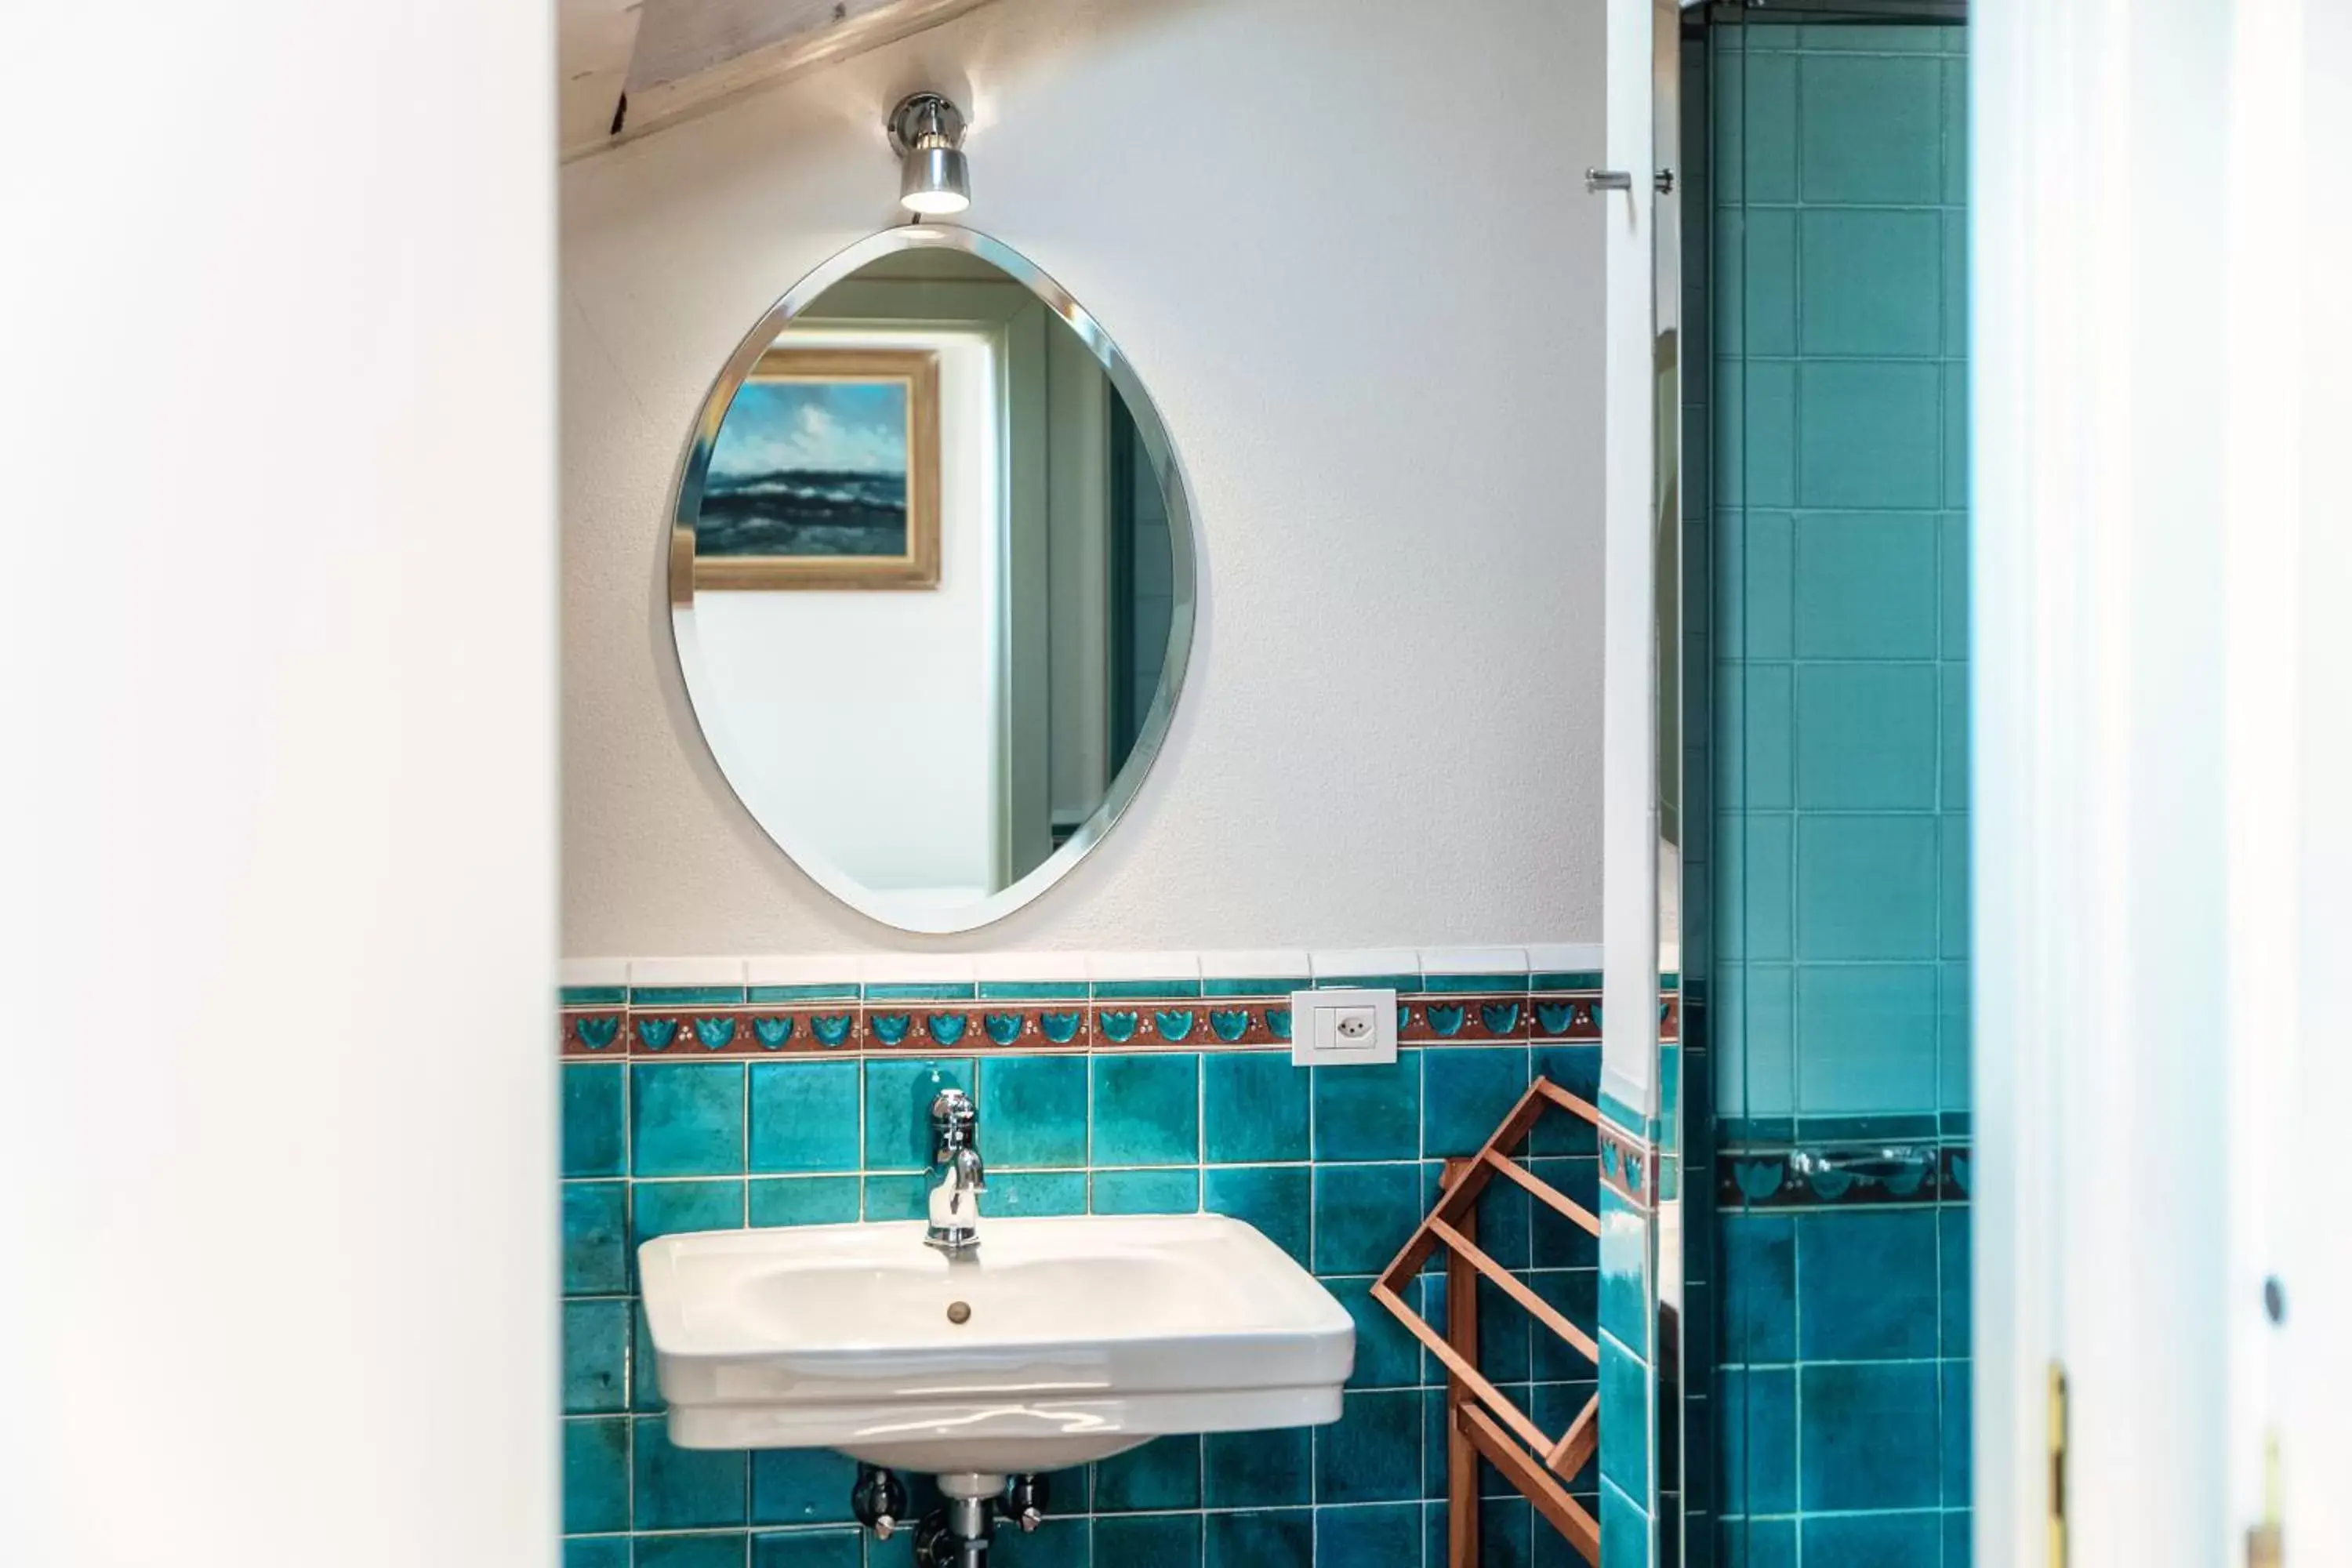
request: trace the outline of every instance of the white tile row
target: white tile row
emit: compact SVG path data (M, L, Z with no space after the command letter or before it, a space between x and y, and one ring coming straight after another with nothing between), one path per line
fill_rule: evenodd
M1045 952L964 954L887 953L740 957L578 958L562 961L560 984L566 986L782 985L820 984L952 984L1006 981L1087 983L1170 979L1337 978L1411 973L1473 974L1599 971L1602 963L1601 943L1593 942L1491 947L1173 952Z

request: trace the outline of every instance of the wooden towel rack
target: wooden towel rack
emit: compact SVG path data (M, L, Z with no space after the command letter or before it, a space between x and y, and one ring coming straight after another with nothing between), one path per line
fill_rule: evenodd
M1474 1156L1445 1161L1442 1198L1371 1289L1371 1296L1419 1339L1447 1369L1448 1522L1449 1568L1477 1568L1479 1552L1478 1461L1482 1457L1516 1487L1590 1564L1599 1563L1599 1527L1594 1516L1571 1496L1566 1485L1591 1460L1598 1447L1599 1400L1592 1396L1559 1437L1549 1436L1477 1368L1477 1279L1483 1276L1597 1368L1597 1342L1477 1247L1475 1203L1492 1179L1499 1174L1597 1238L1599 1217L1536 1176L1513 1159L1544 1113L1557 1108L1599 1127L1599 1109L1538 1076L1487 1142ZM1441 1334L1407 1304L1402 1293L1442 1247L1446 1255L1446 1331Z

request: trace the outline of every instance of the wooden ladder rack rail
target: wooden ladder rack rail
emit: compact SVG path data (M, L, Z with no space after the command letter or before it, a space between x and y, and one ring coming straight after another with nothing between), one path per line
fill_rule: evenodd
M1558 1109L1599 1126L1598 1108L1538 1076L1476 1155L1445 1161L1442 1198L1373 1286L1370 1292L1447 1370L1448 1517L1449 1568L1477 1568L1479 1552L1478 1476L1482 1458L1528 1498L1538 1512L1592 1565L1599 1563L1599 1522L1564 1485L1591 1462L1598 1448L1599 1401L1591 1398L1563 1434L1551 1437L1477 1368L1477 1283L1483 1278L1493 1284L1598 1369L1598 1343L1477 1246L1475 1205L1494 1176L1501 1175L1591 1235L1599 1236L1599 1217L1529 1172L1513 1158L1544 1113ZM1440 1250L1445 1253L1447 1326L1442 1334L1405 1302L1402 1293Z

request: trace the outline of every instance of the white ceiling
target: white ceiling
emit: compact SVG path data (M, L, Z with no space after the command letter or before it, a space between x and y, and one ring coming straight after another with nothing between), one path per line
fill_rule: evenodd
M689 116L733 93L856 54L949 20L990 0L559 0L559 108L562 156L568 160Z

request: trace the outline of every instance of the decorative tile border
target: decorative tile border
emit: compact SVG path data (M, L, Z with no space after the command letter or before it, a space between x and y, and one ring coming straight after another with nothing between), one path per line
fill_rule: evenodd
M617 977L638 967L614 961L573 965L597 973L561 988L560 1049L563 1057L687 1059L864 1053L1287 1048L1291 1039L1291 991L1321 985L1369 984L1397 988L1399 1044L1432 1047L1598 1041L1601 1035L1601 976L1592 970L1532 966L1546 951L1538 948L1518 973L1493 966L1505 950L1479 951L1480 968L1405 970L1411 952L1338 955L1383 965L1381 974L1348 973L1363 964L1321 966L1316 978L1201 976L1204 963L1189 955L1158 955L1173 973L1158 977L1120 973L1135 964L1105 963L1111 973L1090 980L1002 978L1005 962L991 963L989 979L828 978L820 961L790 960L754 964L753 973L791 973L794 984L728 984L729 961L660 961L646 966L663 984L620 984ZM1671 1032L1677 1004L1663 1000L1662 1019ZM845 958L832 973L855 974L861 965Z
M1604 1119L1598 1127L1600 1180L1602 1186L1646 1214L1654 1205L1653 1179L1658 1152L1649 1142Z
M1774 1209L1969 1203L1972 1175L1972 1150L1968 1144L1919 1143L1849 1148L1723 1151L1716 1157L1717 1205L1726 1209Z

